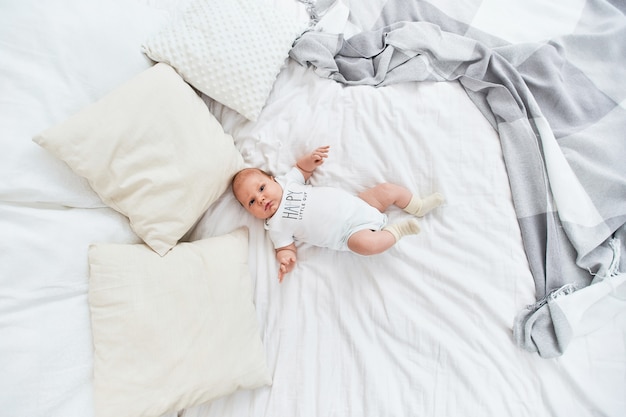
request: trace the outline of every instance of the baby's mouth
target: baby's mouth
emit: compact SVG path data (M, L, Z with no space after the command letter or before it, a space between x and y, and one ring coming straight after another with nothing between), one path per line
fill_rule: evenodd
M266 203L265 207L265 211L268 211L271 207L271 202L267 202L269 203Z

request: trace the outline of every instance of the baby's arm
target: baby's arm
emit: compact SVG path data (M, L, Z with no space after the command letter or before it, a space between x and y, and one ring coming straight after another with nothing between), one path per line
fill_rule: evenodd
M280 265L279 269L278 280L282 283L284 276L288 273L294 268L296 261L296 247L294 243L291 243L290 245L276 249L276 258Z
M317 167L323 164L325 158L327 158L329 150L329 145L318 148L309 154L301 158L297 161L296 166L302 174L306 182L310 177Z

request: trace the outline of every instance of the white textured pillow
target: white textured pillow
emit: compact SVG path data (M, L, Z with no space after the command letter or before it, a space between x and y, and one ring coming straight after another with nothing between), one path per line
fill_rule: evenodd
M304 29L302 23L262 4L257 0L193 0L187 9L159 33L145 41L143 51L153 60L170 64L182 75L184 79L200 91L217 101L233 109L252 121L256 120L269 95L275 80L288 55L294 41Z
M206 210L227 188L234 173L243 166L243 159L235 147L231 136L226 134L196 92L167 64L157 64L60 124L37 135L34 141L68 164L79 175L86 178L103 202L127 216L134 232L159 254L163 255L187 232Z
M94 346L94 395L97 417L142 417L156 416L206 402L239 389L252 389L271 383L252 297L252 286L247 263L248 255L247 229L241 228L226 235L177 245L162 258L144 245L103 244L91 245L89 252L90 271L89 296Z

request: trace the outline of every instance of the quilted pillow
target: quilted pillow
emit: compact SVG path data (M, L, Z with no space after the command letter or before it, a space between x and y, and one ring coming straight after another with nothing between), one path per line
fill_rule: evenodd
M305 30L302 23L264 5L257 0L194 0L183 13L179 15L159 33L146 40L141 49L154 61L167 63L175 68L187 82L206 95L241 114L249 120L255 121L266 102L278 73L285 62L294 40Z
M168 65L158 63L60 124L46 130L35 137L34 141L68 164L77 174L87 179L104 203L127 216L135 233L160 255L164 255L193 225L207 209L227 188L234 173L243 166L243 159L235 147L231 136L226 134L196 92Z
M162 258L145 245L95 244L89 248L90 277L88 298L91 314L94 348L94 398L97 417L142 417L158 416L212 400L240 389L252 389L271 383L252 297L252 286L247 262L248 256L248 229L240 228L226 235L177 245Z

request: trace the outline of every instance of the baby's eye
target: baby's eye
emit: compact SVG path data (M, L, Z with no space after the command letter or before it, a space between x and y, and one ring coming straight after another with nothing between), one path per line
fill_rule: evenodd
M260 191L263 191L265 187L265 185L263 185L260 187Z
M253 199L249 201L249 206L252 206L253 205L255 200Z

